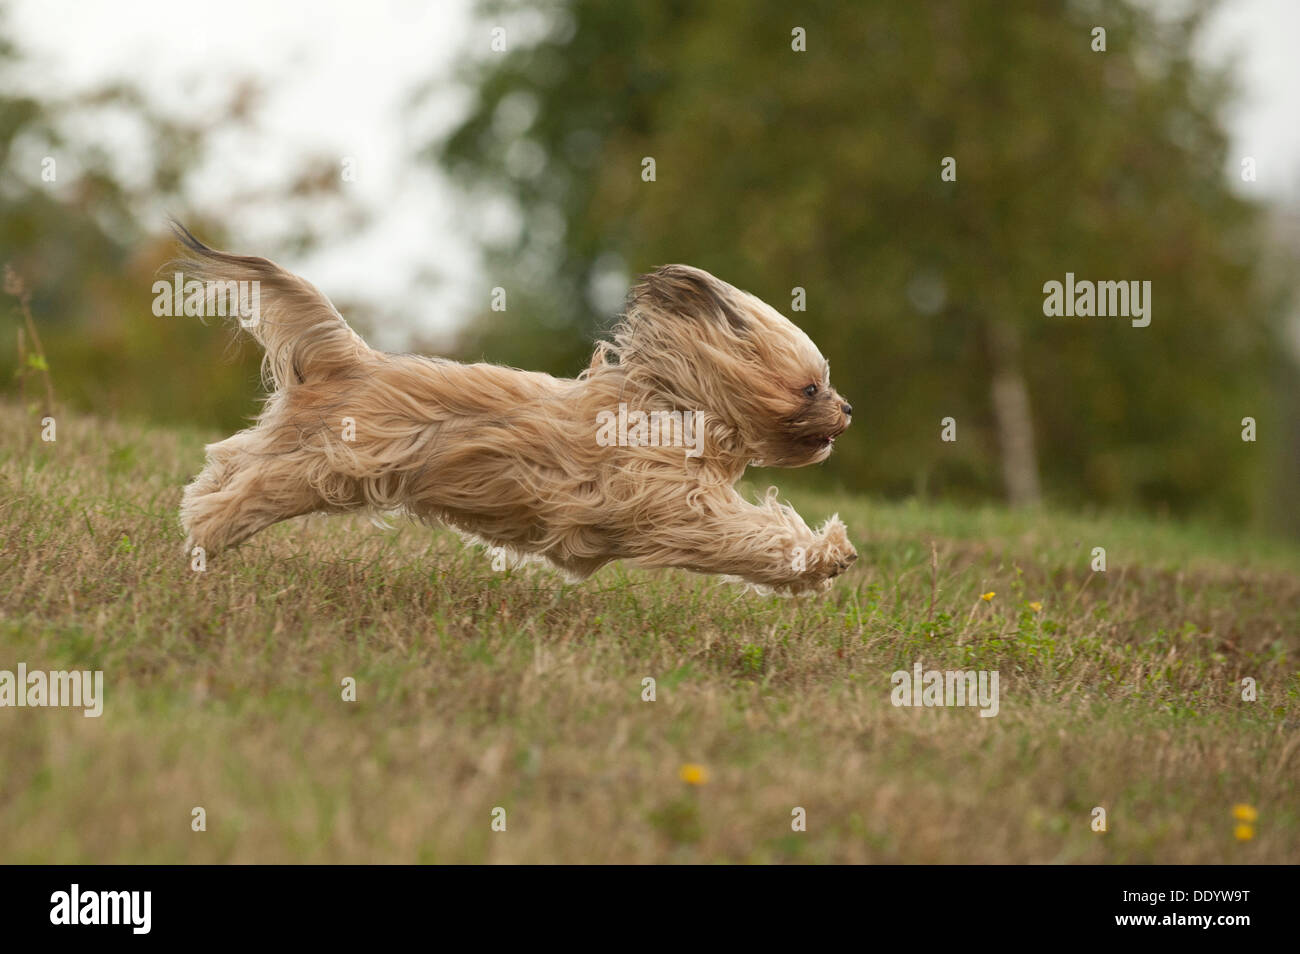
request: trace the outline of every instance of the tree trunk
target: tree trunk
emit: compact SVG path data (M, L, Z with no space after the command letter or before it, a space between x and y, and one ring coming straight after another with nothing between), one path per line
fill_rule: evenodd
M1014 328L1004 323L995 321L988 325L988 349L991 368L991 398L1000 450L1004 488L1007 499L1012 506L1034 506L1040 502L1040 490L1029 395L1021 364L1019 338Z

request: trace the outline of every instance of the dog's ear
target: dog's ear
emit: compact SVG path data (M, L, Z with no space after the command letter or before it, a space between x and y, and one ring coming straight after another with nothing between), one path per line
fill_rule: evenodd
M643 277L632 293L632 304L652 311L689 320L716 322L730 328L734 333L743 334L750 329L741 295L734 287L716 278L706 271L686 265L675 264L662 266Z

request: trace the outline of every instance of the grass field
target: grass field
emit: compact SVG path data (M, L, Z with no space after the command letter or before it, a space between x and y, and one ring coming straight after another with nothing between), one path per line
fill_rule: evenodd
M862 557L827 596L783 601L689 574L609 568L576 586L538 567L502 574L451 534L401 522L388 533L362 519L314 517L278 526L193 573L176 522L180 488L200 467L205 436L61 415L55 444L41 443L37 420L13 405L0 406L0 669L103 669L106 699L98 720L73 709L0 708L0 862L1295 862L1300 860L1300 550L1207 528L1128 518L1015 513L793 495L809 523L839 510ZM890 674L921 660L925 668L999 671L1000 712L892 706ZM1234 804L1258 810L1252 838L1237 837ZM1095 546L1106 547L1107 572L1089 569ZM1258 701L1242 701L1244 677L1257 679ZM806 809L807 831L792 831L793 808ZM1092 810L1106 809L1107 831L1092 831ZM641 701L644 678L656 679L656 701ZM493 808L506 809L506 831L492 831ZM194 807L206 810L206 831L191 830ZM356 679L357 701L342 700L344 678Z

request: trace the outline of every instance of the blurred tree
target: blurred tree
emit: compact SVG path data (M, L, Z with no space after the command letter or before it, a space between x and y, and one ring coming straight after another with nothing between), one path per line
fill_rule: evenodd
M59 402L76 408L225 430L239 427L258 410L260 353L248 342L232 343L231 331L190 318L161 318L153 315L153 283L168 276L158 270L176 251L165 221L169 210L214 244L222 244L227 223L193 213L187 183L204 156L210 128L230 129L250 122L259 92L249 83L236 83L223 111L179 118L159 110L142 91L128 84L114 84L86 93L24 93L24 84L7 82L28 67L7 34L0 10L0 146L0 263L8 264L27 291ZM277 208L287 209L294 200L318 209L323 199L339 193L337 163L308 155L290 174L291 188L275 190ZM9 296L0 310L12 322L0 335L0 384L8 394L18 394L18 329L24 322L16 299ZM231 210L268 198L252 190L228 203ZM131 131L116 147L97 133L104 128ZM316 236L307 231L292 237L299 248L311 245Z
M463 353L570 374L585 366L591 339L612 313L607 290L663 262L689 261L763 297L806 329L831 361L835 383L855 404L855 424L820 475L855 489L1035 501L1041 485L1058 502L1208 512L1265 522L1261 455L1238 437L1242 416L1269 416L1269 360L1276 353L1279 311L1255 281L1260 242L1257 211L1227 186L1227 139L1218 116L1230 91L1226 78L1193 62L1192 45L1210 6L1196 3L1180 19L1160 20L1129 0L967 0L790 6L777 0L631 3L567 0L542 5L498 2L482 3L483 47L465 66L474 101L464 121L430 152L477 196L509 196L518 216L518 235L488 247L494 284L509 288L509 310L483 313L465 335ZM1045 317L1044 284L1071 272L1080 280L1151 281L1151 326L1134 329L1126 319ZM941 418L957 419L957 442L939 440ZM505 26L505 52L489 48L493 26ZM790 309L795 287L806 289L807 312ZM641 177L645 157L655 159L655 181ZM941 178L947 156L956 181Z

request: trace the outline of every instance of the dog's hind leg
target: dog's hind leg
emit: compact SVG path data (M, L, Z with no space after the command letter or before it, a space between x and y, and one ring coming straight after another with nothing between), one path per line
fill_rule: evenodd
M246 432L209 447L207 466L184 491L181 509L181 521L187 536L186 553L197 545L210 555L240 543L261 530L277 522L326 508L323 500L307 483L303 476L301 464L255 453L249 448L255 443Z

